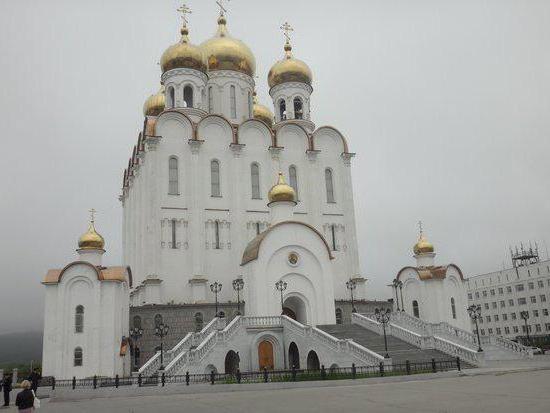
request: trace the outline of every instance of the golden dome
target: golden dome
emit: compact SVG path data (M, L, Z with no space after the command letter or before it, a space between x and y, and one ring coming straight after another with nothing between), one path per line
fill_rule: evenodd
M91 220L87 232L80 237L78 241L78 245L79 249L94 249L103 250L105 245L104 238L100 234L96 232L93 219Z
M274 118L273 114L269 108L259 103L257 97L256 92L254 92L253 97L253 118L260 120L266 123L269 127L273 127Z
M311 85L313 77L312 72L308 65L302 61L294 58L292 54L292 47L288 41L287 42L284 47L285 53L285 57L281 60L275 63L270 70L268 76L268 83L270 88L286 82L297 82L304 83Z
M428 253L432 253L434 252L434 248L433 244L428 241L424 238L423 234L421 233L418 241L413 247L413 251L415 255L423 254Z
M144 116L157 116L164 110L165 106L165 89L163 85L156 94L152 95L146 100L144 104L143 109Z
M200 46L206 59L208 70L212 71L221 70L229 70L241 72L253 77L255 73L256 65L255 58L250 49L242 41L232 38L227 31L225 16L218 17L218 30L214 37L204 42Z
M188 36L188 29L185 25L181 30L181 34L182 36L180 41L166 49L161 58L160 65L163 73L175 68L185 68L194 69L199 71L206 72L207 68L206 61L201 48L190 43Z
M281 201L296 202L296 195L294 189L285 182L282 172L279 172L277 184L273 186L270 190L268 194L268 198L270 202L279 202Z

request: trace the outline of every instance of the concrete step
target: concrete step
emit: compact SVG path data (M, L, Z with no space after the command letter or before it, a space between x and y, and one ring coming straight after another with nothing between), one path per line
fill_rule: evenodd
M384 336L371 331L356 324L338 324L334 325L321 325L316 327L340 339L350 339L374 352L384 356L385 352ZM433 350L421 349L395 337L391 336L387 336L388 355L392 358L394 364L403 363L407 360L411 362L419 362L435 360L450 360L452 357L437 350Z

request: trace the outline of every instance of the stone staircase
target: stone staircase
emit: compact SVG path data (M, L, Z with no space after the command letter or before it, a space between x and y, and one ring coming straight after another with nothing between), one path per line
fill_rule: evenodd
M338 324L334 325L321 325L316 327L335 337L342 339L350 339L368 349L383 356L385 355L384 336L360 326L356 324ZM432 349L422 349L390 335L387 335L388 353L392 360L392 364L398 364L405 363L407 359L411 362L419 362L435 360L450 360L450 356L440 351Z

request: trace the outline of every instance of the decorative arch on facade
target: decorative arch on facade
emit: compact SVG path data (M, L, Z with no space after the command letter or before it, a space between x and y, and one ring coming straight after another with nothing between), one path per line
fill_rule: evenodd
M221 115L217 114L209 114L200 120L197 125L197 139L202 140L206 140L207 136L203 136L202 130L209 124L215 124L221 127L224 131L224 135L230 138L230 143L238 144L237 140L237 136L234 130L232 123L228 119Z
M245 133L248 128L253 128L257 129L268 138L268 142L269 146L275 146L275 135L273 131L263 120L251 118L246 120L240 124L238 128L237 139L237 143L242 144L240 136Z
M309 135L307 131L303 126L299 124L294 122L289 122L291 123L286 123L282 126L276 131L275 140L276 146L284 147L284 143L281 142L281 135L285 129L293 129L298 135L303 137L304 142L304 146L305 151L313 150L312 143Z
M188 128L191 132L191 136L189 136L189 139L196 139L196 125L188 115L176 109L169 109L162 112L157 118L154 127L154 136L156 136L159 126L164 122L168 120L173 120L179 123L183 126Z
M336 138L341 140L342 146L342 153L346 154L350 152L348 146L347 141L342 133L335 128L331 126L323 126L318 128L313 132L312 137L312 149L316 149L316 139L318 139L322 132L328 132L328 134Z
M257 366L260 366L260 363L258 350L261 343L265 341L271 343L273 351L273 362L276 367L278 363L278 357L282 357L282 352L285 351L277 337L272 334L264 332L260 332L253 338L252 343L250 350L252 354L252 360L257 360Z
M458 266L454 264L448 264L447 266L433 267L424 268L420 269L416 267L408 266L402 268L398 273L396 279L400 280L403 273L407 270L413 270L417 275L419 280L422 280L436 278L447 278L447 270L451 267L455 269L459 275L461 281L464 281L464 277L462 272Z

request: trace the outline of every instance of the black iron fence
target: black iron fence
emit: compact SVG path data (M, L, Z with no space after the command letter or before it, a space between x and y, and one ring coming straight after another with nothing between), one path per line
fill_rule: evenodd
M189 385L202 383L219 384L305 381L355 379L374 377L420 374L456 370L460 371L463 366L459 357L447 360L435 360L419 362L407 362L385 366L382 362L376 366L359 366L326 368L322 366L317 370L290 369L286 370L268 370L249 372L242 372L238 370L233 374L223 373L191 374L187 372L185 375L167 375L161 371L151 376L116 377L112 378L95 376L91 378L66 380L56 380L52 377L44 378L41 382L40 387L83 389L112 388L131 386L145 387L150 386L164 386L168 384L182 384Z

